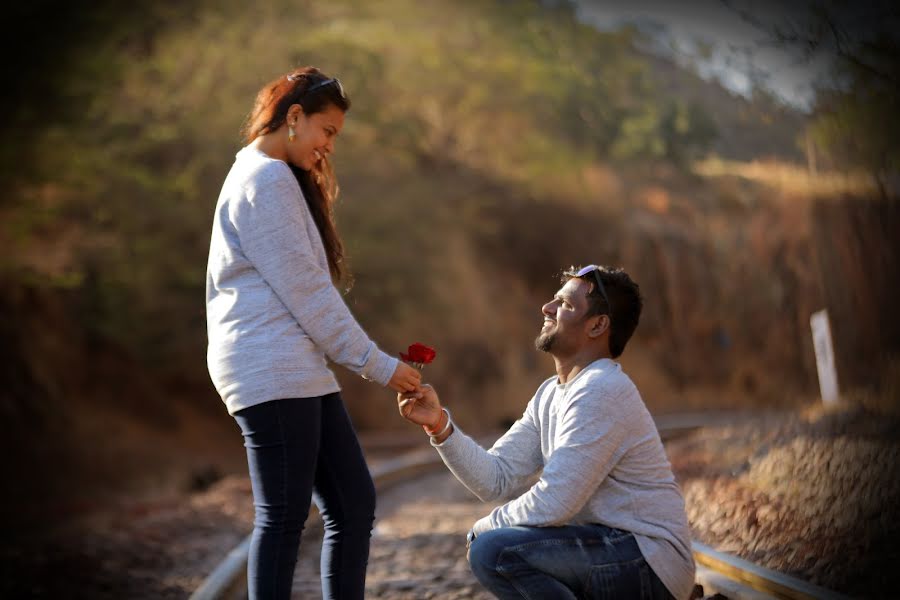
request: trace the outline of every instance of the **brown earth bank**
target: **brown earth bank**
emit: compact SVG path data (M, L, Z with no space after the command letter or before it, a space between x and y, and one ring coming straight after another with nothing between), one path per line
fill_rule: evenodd
M757 563L857 597L886 597L900 586L895 566L900 558L897 540L900 485L897 468L900 451L900 418L845 405L828 411L818 407L791 412L764 413L736 425L704 429L667 443L667 450L684 493L694 539ZM211 472L171 488L167 493L134 493L74 514L65 526L5 538L1 556L3 597L140 598L185 598L252 526L252 503L248 480L241 474L221 476Z

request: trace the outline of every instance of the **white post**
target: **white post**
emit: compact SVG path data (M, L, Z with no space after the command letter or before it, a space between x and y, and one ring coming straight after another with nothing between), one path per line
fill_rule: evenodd
M812 314L810 318L814 349L816 357L818 376L823 403L828 404L837 402L839 398L839 392L832 341L827 310L823 309Z

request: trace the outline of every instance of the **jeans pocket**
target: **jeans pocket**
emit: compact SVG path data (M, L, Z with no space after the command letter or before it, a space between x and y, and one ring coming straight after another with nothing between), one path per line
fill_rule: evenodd
M591 567L585 591L585 599L616 599L620 598L639 599L652 599L653 595L650 574L650 568L643 557L629 561L599 565Z

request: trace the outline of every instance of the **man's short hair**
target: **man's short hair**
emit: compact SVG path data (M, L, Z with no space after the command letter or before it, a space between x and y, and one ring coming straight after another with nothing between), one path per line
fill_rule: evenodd
M564 283L576 276L592 285L588 297L589 304L586 317L603 314L608 314L610 318L609 350L613 358L618 358L623 352L627 343L637 327L642 309L643 301L639 287L623 269L601 266L595 271L589 272L579 277L575 274L581 270L573 267L563 272L560 282ZM599 275L609 303L609 307L598 287L594 272Z

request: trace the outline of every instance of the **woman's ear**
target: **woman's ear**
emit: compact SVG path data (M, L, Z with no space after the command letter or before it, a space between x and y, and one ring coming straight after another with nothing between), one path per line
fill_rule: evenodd
M293 123L297 121L303 113L302 105L296 104L292 104L289 108L287 112L287 119L289 123Z

